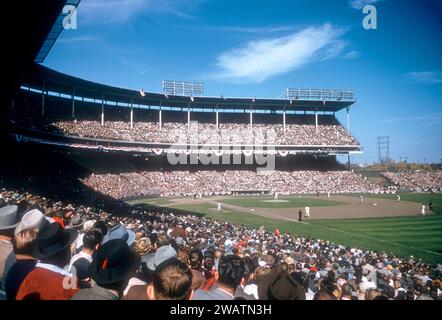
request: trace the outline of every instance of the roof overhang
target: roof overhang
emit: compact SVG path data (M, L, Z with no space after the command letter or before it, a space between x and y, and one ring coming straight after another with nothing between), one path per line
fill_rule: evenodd
M289 99L241 98L207 97L197 97L166 95L159 93L146 93L142 97L139 91L130 89L121 88L93 82L68 75L37 64L36 64L24 79L22 85L28 87L40 90L44 87L46 91L50 91L62 94L79 96L90 99L112 101L120 103L130 103L149 106L160 106L180 108L211 109L243 109L266 110L318 111L336 112L349 107L356 102L353 100L335 100Z

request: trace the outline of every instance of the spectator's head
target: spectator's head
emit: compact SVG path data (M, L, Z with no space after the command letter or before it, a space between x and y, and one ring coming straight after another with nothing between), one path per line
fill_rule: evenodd
M78 230L82 229L84 224L87 220L81 214L77 214L73 216L72 216L69 224L68 227L73 229Z
M36 209L33 209L25 214L22 218L20 222L15 229L14 233L15 235L12 241L13 247L16 254L32 256L34 248L36 243L36 239L39 231L40 230L46 227L50 224L48 220L44 217L42 212Z
M103 237L107 234L108 230L108 228L106 222L102 220L99 220L94 224L93 229L97 230L101 233Z
M270 273L265 276L259 281L258 286L258 295L260 299L269 300L305 300L305 292L302 286L291 277L286 271L281 268L276 268L271 270Z
M120 295L126 287L130 278L134 275L139 263L139 257L127 244L127 242L121 239L113 239L105 243L97 250L94 258L89 267L89 271L92 279L100 286L118 292Z
M256 268L255 264L252 259L248 256L247 256L243 258L245 271L244 273L244 277L246 283L248 281L252 278Z
M335 296L329 292L325 290L320 290L316 292L313 298L313 300L337 300Z
M341 295L341 292L339 288L335 282L329 277L322 279L321 283L320 284L320 289L323 290L324 290L335 296L336 299L340 299Z
M71 255L71 244L77 239L77 232L72 229L62 229L59 223L55 222L50 224L46 227L39 231L36 241L36 245L33 251L33 256L39 258L42 262L55 265L62 268L69 262Z
M35 229L37 232L42 229L46 227L51 223L46 219L41 211L37 209L34 209L24 214L20 222L15 229L14 233L16 235L22 231L30 229Z
M141 256L142 256L149 253L152 248L151 242L149 238L147 237L141 237L136 243L136 244L135 248L137 253Z
M177 257L177 253L174 248L170 245L160 247L155 253L153 253L143 256L143 261L150 272L152 272L156 271L157 266L158 266L164 262L172 258L176 258Z
M147 295L150 300L190 300L193 294L192 285L192 272L185 263L176 258L172 258L157 266L157 268L154 275L152 284L149 284L147 288Z
M395 300L406 300L406 295L405 291L401 290L399 290L396 297L395 296Z
M381 295L381 294L380 290L372 288L366 290L365 295L365 300L373 300L377 297Z
M12 238L14 233L14 230L19 223L20 221L20 217L18 213L18 207L15 205L12 205L1 208L0 209L0 235Z
M270 273L271 269L270 269L267 267L257 267L254 274L254 279L258 282L262 280L264 276Z
M17 255L23 255L32 256L35 245L38 232L38 230L33 228L21 231L17 234L15 236L12 240L13 250L14 248L14 253Z
M237 256L233 255L221 256L218 266L218 270L215 276L219 285L220 286L234 292L239 285L244 281L244 275L245 271L243 259Z
M210 271L210 269L211 271L214 265L213 257L211 256L206 256L203 261L203 264L205 269Z
M190 249L187 247L181 247L177 254L177 258L185 263L189 265L189 253Z
M92 230L84 233L83 240L83 248L92 251L96 251L98 248L103 238L103 237L100 231L96 230Z
M344 284L342 287L342 297L349 298L353 297L352 296L353 289L352 288L349 284Z
M127 242L128 246L130 246L134 243L135 239L135 233L131 230L127 229L122 223L117 223L115 226L110 229L104 237L103 239L103 243L105 243L111 240L118 239L119 239L123 240Z
M197 270L201 270L203 258L203 255L201 251L199 250L193 250L190 254L189 259L190 265L192 269Z
M385 291L385 295L390 299L394 299L395 295L395 292L394 288L390 286L386 286Z
M214 254L215 259L220 259L222 255L222 250L218 249L215 250L215 256Z

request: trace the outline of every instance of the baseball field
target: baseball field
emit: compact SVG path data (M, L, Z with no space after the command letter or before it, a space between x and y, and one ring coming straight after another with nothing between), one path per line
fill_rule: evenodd
M282 232L286 232L298 236L305 236L323 239L342 244L375 251L392 252L406 258L411 255L428 263L442 263L442 194L400 194L401 198L399 202L396 195L364 195L362 203L359 197L347 195L326 197L327 196L289 197L279 196L277 200L270 196L212 197L199 200L195 200L188 198L175 198L171 199L159 198L135 201L130 204L142 204L167 207L189 211L193 213L220 220L257 227L264 225L269 231L277 228ZM304 210L306 206L310 206L310 219L298 222L298 209ZM420 216L422 204L426 204L426 216ZM428 204L431 200L434 210L428 211ZM221 203L222 211L217 210L218 203Z

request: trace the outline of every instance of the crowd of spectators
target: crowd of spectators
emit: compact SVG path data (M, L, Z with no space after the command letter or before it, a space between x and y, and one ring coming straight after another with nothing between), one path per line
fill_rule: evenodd
M101 108L91 105L77 105L75 121L72 117L70 104L64 105L62 100L52 96L47 98L45 115L42 117L40 109L34 106L40 104L41 96L26 96L30 92L26 92L12 112L10 118L12 122L30 128L51 131L56 133L89 138L138 142L169 143L228 144L256 144L337 146L338 145L359 145L358 141L331 115L319 115L316 129L314 115L289 115L284 129L282 115L268 114L256 114L251 130L247 114L223 114L217 129L212 113L196 116L201 121L191 121L189 126L186 119L181 116L184 112L167 112L167 120L163 119L161 129L158 120L158 114L150 110L145 110L137 116L131 128L128 116L128 109L123 108L107 109L103 127L100 121Z
M427 192L431 191L436 192L442 191L442 171L410 171L388 172L383 172L382 175L393 183L401 188L408 189L409 191L420 192Z
M183 171L158 171L141 171L126 173L118 173L92 174L81 180L85 185L103 194L118 199L128 199L146 196L160 196L165 197L188 196L199 194L207 196L218 195L229 195L239 192L276 192L282 195L299 194L314 194L318 192L323 194L330 193L334 194L345 193L381 193L380 187L358 174L350 171L270 171L264 174L251 170L231 170L219 171L215 170Z
M377 252L344 246L327 241L286 234L278 231L243 226L163 209L128 208L125 212L106 212L95 208L53 202L35 195L6 190L0 192L0 282L3 298L9 299L90 300L182 300L187 299L202 300L437 300L442 298L441 284L442 265L430 265L412 257L402 258L389 253Z
M252 131L248 123L220 123L218 130L214 124L191 122L190 128L187 123L173 122L164 122L160 130L158 122L135 122L132 129L128 122L118 121L106 121L103 126L97 121L78 120L80 121L61 121L53 123L53 127L67 135L112 140L118 140L136 142L177 143L220 144L250 144L303 145L358 145L357 140L336 122L318 125L317 131L314 124L287 124L284 131L283 124L263 124L257 123L252 125Z

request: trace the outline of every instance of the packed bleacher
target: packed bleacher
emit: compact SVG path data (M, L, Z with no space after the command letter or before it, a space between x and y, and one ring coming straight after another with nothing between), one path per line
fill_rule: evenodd
M407 189L410 191L419 192L430 192L428 191L438 192L442 191L442 171L424 171L416 170L414 171L385 172L382 173L382 175L396 185L402 188Z
M102 127L99 121L64 121L51 124L66 135L113 140L119 140L137 142L178 143L221 144L265 144L288 145L357 145L357 141L342 127L337 124L319 125L317 132L314 124L287 124L285 130L282 124L254 124L252 131L248 123L221 123L217 131L215 124L200 123L191 125L190 130L187 123L169 122L163 123L160 130L158 122L135 122L132 129L128 122L114 121L107 121Z
M283 145L356 146L360 143L341 125L334 115L318 114L318 127L315 126L315 116L311 114L287 114L285 130L281 114L255 114L251 131L248 113L219 113L219 125L216 129L215 112L191 112L190 129L188 125L187 112L163 111L161 128L160 130L158 110L134 109L133 129L130 125L129 108L106 106L103 127L101 123L101 106L83 101L77 103L74 119L72 113L71 101L54 96L48 96L45 101L46 105L43 116L41 109L34 107L41 104L41 96L31 92L22 91L22 95L10 113L12 123L29 128L43 130L59 134L89 138L135 142L166 143L231 144L256 144Z
M135 300L320 300L441 300L442 265L428 265L412 257L402 258L389 254L348 247L322 240L293 236L274 230L247 227L162 209L127 208L114 213L76 204L56 203L33 194L3 189L0 194L0 287L7 299L14 300L116 300L120 299Z
M334 194L345 193L372 193L379 192L380 188L360 175L349 171L315 171L311 170L283 171L278 170L261 173L254 170L207 170L192 171L160 171L142 171L123 173L104 173L92 174L82 179L83 183L92 189L111 197L118 199L128 199L152 196L172 197L183 196L191 196L195 194L200 194L205 196L222 195L230 195L236 192L256 191L277 192L284 195L295 194L301 194L330 193Z

